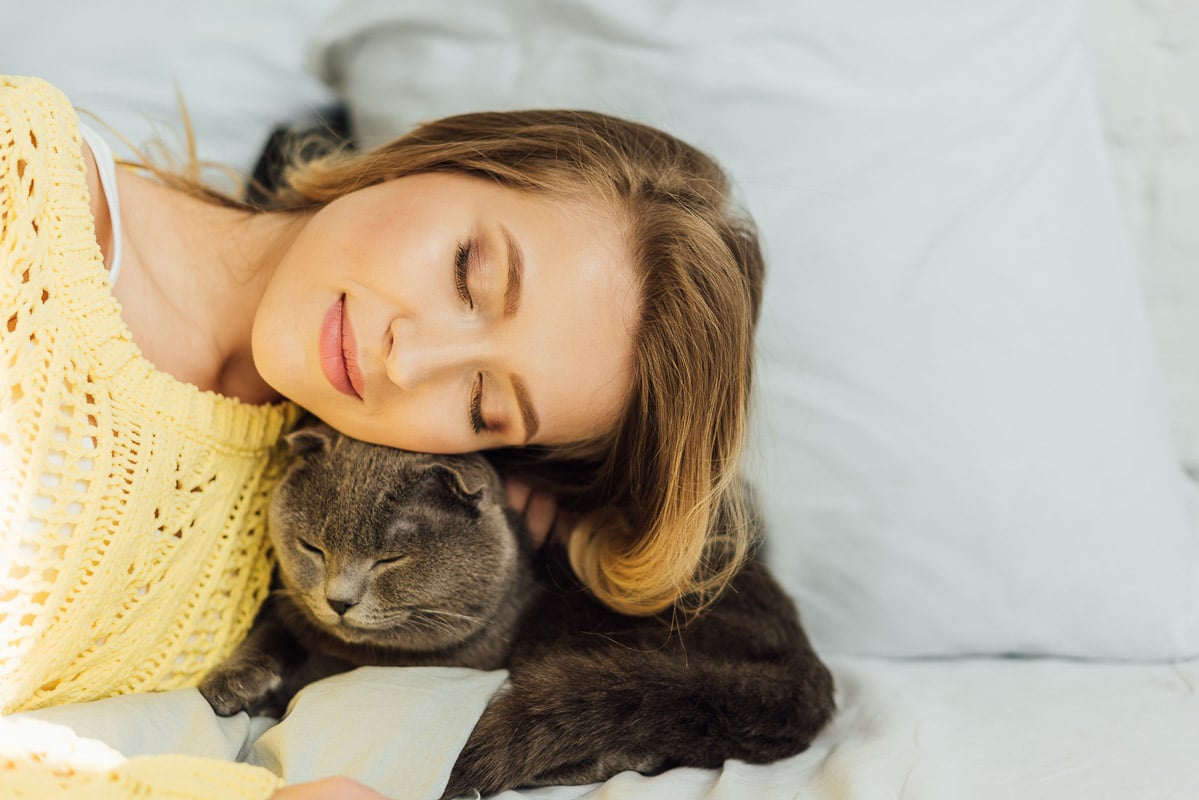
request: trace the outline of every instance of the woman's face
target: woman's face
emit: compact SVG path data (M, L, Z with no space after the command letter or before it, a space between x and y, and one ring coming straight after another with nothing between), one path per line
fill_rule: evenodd
M331 203L313 216L279 262L255 316L252 343L256 368L274 389L351 437L411 450L450 453L511 445L568 443L596 436L615 423L631 386L633 337L639 311L638 289L619 220L613 209L523 193L479 178L446 172L408 176L354 192Z

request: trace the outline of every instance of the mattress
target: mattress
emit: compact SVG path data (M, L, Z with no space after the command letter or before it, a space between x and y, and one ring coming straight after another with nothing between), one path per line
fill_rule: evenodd
M800 798L804 800L1091 800L1111 798L1190 800L1199 792L1199 660L1157 664L1084 663L1057 659L966 659L914 660L844 657L830 660L838 686L839 713L806 753L776 763L756 766L730 760L719 770L680 768L652 777L625 772L597 785L525 789L497 795L508 800L766 800ZM245 717L216 718L195 690L122 697L17 716L70 727L77 734L101 740L128 756L176 752L244 760L273 767L291 781L346 773L395 798L438 798L457 752L490 694L503 682L504 674L465 670L365 668L314 687L319 697L301 697L283 723Z

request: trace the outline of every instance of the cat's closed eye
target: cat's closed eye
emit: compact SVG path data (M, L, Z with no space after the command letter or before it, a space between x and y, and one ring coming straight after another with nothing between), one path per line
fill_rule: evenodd
M322 560L325 558L325 553L321 548L303 539L298 539L297 541L300 548L309 553L316 556Z
M398 555L387 556L375 559L371 569L379 567L397 564L410 559L410 556L406 554L396 554Z

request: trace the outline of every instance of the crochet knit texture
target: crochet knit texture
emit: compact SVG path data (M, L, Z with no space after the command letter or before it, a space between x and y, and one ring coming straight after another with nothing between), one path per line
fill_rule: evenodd
M62 93L38 79L0 77L0 390L0 711L9 712L136 691L163 690L193 685L243 638L267 590L271 567L264 518L268 494L284 465L276 441L297 419L293 405L253 406L187 385L152 367L133 342L111 290L94 230L75 113ZM7 782L0 753L0 784Z
M14 720L0 720L0 800L52 800L59 798L99 800L257 800L270 797L283 782L269 771L253 766L180 755L148 756L127 759L102 743L77 737L63 726L19 718Z

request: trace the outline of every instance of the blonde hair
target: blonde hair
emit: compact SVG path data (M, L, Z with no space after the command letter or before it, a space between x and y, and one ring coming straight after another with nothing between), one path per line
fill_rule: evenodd
M393 142L364 153L341 151L291 166L269 202L272 209L312 210L352 191L406 175L443 171L479 176L521 191L610 203L626 220L629 250L640 284L641 315L635 338L634 375L626 408L614 430L571 446L496 453L498 462L559 495L563 504L583 514L569 541L569 558L579 578L601 601L621 612L648 615L673 606L692 612L711 602L745 558L752 534L737 475L745 439L752 381L754 333L762 292L763 262L754 225L731 203L728 177L710 157L672 136L641 124L589 111L534 110L464 114L425 124Z

